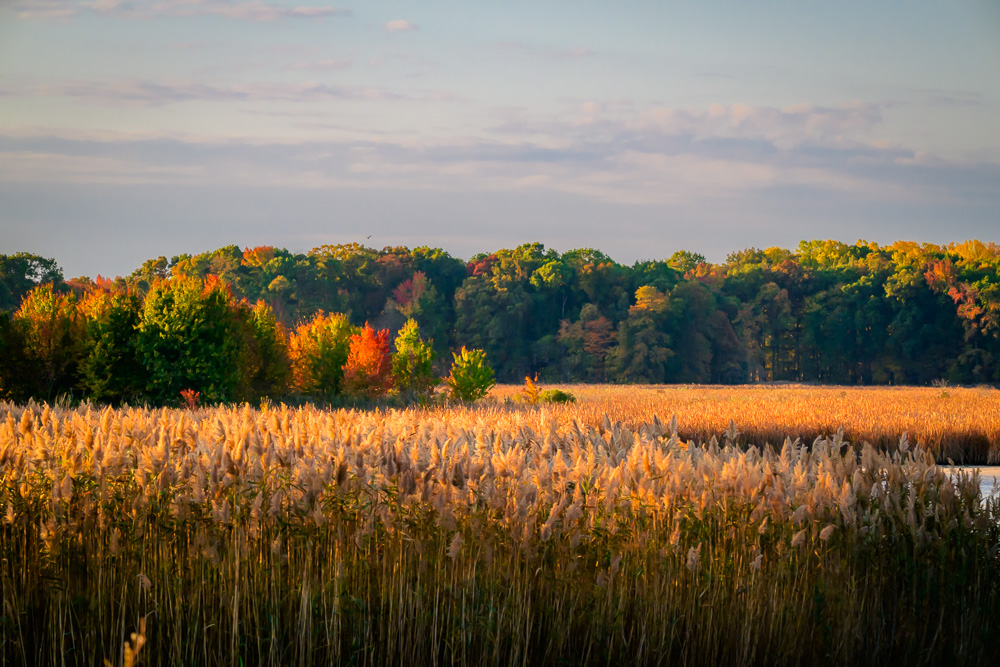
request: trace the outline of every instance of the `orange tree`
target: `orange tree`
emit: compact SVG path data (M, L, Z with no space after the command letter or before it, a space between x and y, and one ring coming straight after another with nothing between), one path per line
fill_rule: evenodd
M376 331L367 323L360 331L351 337L349 355L344 367L344 390L346 394L373 399L384 395L393 388L392 361L390 355L389 332L385 329Z

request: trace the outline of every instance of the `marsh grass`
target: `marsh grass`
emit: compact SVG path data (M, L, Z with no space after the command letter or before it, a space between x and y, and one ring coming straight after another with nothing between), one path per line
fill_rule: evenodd
M912 443L918 442L942 464L951 459L957 463L980 465L1000 463L1000 390L987 387L953 387L944 392L940 387L849 387L777 384L734 386L679 385L556 385L574 392L580 403L562 408L562 413L588 425L600 425L605 415L636 430L653 415L676 416L681 438L705 443L729 430L731 422L740 431L740 443L758 445L781 443L787 436L808 443L840 433L854 443L868 442L879 449L894 451L904 432ZM516 408L513 398L520 389L514 385L496 386L491 396ZM558 406L550 406L548 412L560 415Z
M945 475L928 451L903 439L889 453L834 436L804 445L789 438L764 447L748 446L734 428L699 443L681 438L680 423L590 416L583 400L575 406L525 409L497 404L429 410L335 411L280 406L163 410L1 406L0 415L0 584L0 661L4 664L123 664L123 645L144 626L140 664L371 664L886 664L992 664L1000 621L1000 502L981 497L975 475Z

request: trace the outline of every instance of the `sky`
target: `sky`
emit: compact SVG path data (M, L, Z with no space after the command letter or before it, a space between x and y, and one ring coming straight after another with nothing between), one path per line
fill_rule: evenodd
M321 244L352 243L442 247L458 258L537 240L556 250L596 247L621 262L664 258L683 248L721 262L729 252L753 246L794 248L803 239L946 242L970 239L1000 241L1000 7L995 0L594 1L588 0L323 3L315 0L0 0L0 254L25 251L56 259L67 277L126 275L151 257L198 253L228 245L274 245L302 253Z

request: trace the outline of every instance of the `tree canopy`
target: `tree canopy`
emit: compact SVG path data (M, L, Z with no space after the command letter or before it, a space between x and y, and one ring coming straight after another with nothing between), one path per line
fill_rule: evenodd
M339 390L352 339L367 322L378 335L356 350L356 373L382 374L382 360L429 378L428 363L442 377L452 353L465 347L482 349L498 380L519 382L527 375L547 381L711 383L794 381L856 384L1000 383L1000 245L974 240L942 246L902 241L889 245L812 240L791 248L749 248L732 252L723 263L710 263L697 253L679 249L667 259L623 264L589 247L560 253L537 242L477 255L466 262L435 248L387 247L379 250L355 244L321 246L303 254L268 246L242 249L234 245L199 255L149 259L127 278L65 281L55 261L24 253L0 256L0 310L8 311L0 326L0 391L19 396L75 391L109 400L125 400L138 392L131 378L152 368L166 398L184 383L201 382L210 397L273 394L298 382ZM191 345L212 351L219 364L184 365ZM360 349L378 350L379 364L361 362ZM419 329L429 340L417 355L412 332ZM15 375L28 373L34 386L12 386ZM228 368L242 365L249 368L242 377Z

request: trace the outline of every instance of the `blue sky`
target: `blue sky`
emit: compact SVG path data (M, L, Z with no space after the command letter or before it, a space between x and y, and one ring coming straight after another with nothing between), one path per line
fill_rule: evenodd
M303 251L326 242L441 246L460 257L537 239L558 250L595 246L623 262L668 256L682 247L721 261L727 252L754 245L794 247L800 239L959 241L970 237L1000 241L1000 7L990 0L825 2L799 0L780 2L407 2L329 3L268 0L0 0L0 254L24 250L56 258L68 276L128 273L148 257L199 252L225 245L271 244Z

